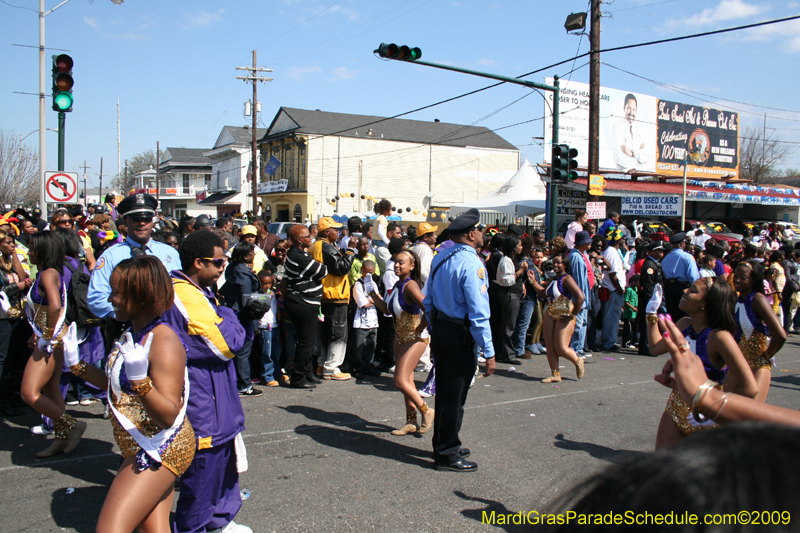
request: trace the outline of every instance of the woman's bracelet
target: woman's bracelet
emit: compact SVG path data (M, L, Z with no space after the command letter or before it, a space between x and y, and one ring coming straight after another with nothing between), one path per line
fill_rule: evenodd
M69 367L70 372L74 374L75 376L79 376L83 374L86 370L88 366L85 361L81 361L76 364Z
M712 417L711 415L711 420L716 421L716 419L722 411L728 401L728 397L731 393L729 392L722 395L721 398L714 402L709 408L711 408L722 400L722 404Z
M717 386L718 383L712 380L708 380L703 384L701 385L693 397L691 409L692 414L697 422L702 423L708 420L708 418L702 415L699 411L699 405L702 400L709 390Z
M656 325L658 320L658 318L657 314L646 314L646 323L649 325Z
M131 389L137 396L142 397L150 392L153 384L151 379L148 375L141 384L137 385L131 384Z

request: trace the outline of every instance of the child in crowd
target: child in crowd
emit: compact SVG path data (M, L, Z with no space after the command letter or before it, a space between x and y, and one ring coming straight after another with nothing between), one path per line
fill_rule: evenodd
M630 281L626 288L624 298L624 305L622 317L623 321L622 341L625 348L631 348L637 345L635 339L638 339L637 324L638 296L640 274L634 274L630 279Z
M717 257L710 252L705 252L705 254L700 261L700 265L699 274L701 278L711 277L712 278L717 276L714 270L717 261Z
M258 321L256 335L256 346L260 347L260 359L261 379L263 383L270 387L279 387L279 382L274 378L276 365L280 375L280 363L281 347L280 342L277 303L277 299L273 290L274 274L270 269L264 268L258 274L260 285L260 294L271 295L270 310ZM281 379L286 379L282 374Z
M373 260L366 259L361 266L359 276L354 285L354 298L357 308L353 324L355 340L355 364L359 366L353 373L368 375L380 375L380 371L376 369L372 363L376 347L378 327L378 314L373 301L367 294L377 289L373 277L377 266Z

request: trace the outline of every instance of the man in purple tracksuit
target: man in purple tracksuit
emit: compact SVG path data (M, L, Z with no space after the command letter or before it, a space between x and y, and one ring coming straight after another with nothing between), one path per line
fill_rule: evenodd
M164 320L177 331L186 347L190 387L187 414L197 438L197 452L191 465L181 478L180 492L173 525L173 533L203 533L220 531L226 533L252 533L252 529L232 522L242 505L238 481L236 438L244 429L244 415L237 389L234 356L244 343L245 331L232 309L220 306L211 289L223 271L225 259L222 238L211 232L195 232L184 240L179 250L182 270L172 271L175 294L174 306L164 315Z

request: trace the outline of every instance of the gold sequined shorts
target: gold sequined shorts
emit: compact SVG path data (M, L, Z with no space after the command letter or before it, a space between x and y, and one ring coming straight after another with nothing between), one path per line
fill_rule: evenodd
M395 337L397 340L398 344L403 345L409 342L424 342L428 344L430 340L429 338L422 338L416 334L416 329L421 323L422 313L415 315L402 310L400 317L395 318Z
M561 295L551 303L547 309L548 315L555 321L556 321L572 313L573 309L573 302L568 297Z
M683 435L688 435L700 430L709 429L716 426L709 427L699 426L692 426L688 423L687 419L691 412L690 406L685 403L683 399L677 391L673 390L669 398L665 409ZM721 386L717 387L721 390Z
M32 304L33 306L34 319L37 327L43 334L43 338L46 340L53 340L56 347L63 348L62 340L66 334L68 328L65 322L58 335L54 336L54 331L47 326L48 322L48 305ZM62 313L65 312L62 308Z
M739 346L748 363L753 371L761 369L771 369L772 365L771 361L765 356L769 343L768 337L764 334L755 330L747 340L744 336L740 339Z
M188 469L194 457L197 445L194 431L189 421L187 417L174 436L172 441L162 456L162 465L174 474L179 477ZM124 393L122 402L113 404L117 409L132 421L143 434L149 437L162 430L149 416L142 406L139 398ZM126 458L136 455L140 449L139 445L131 435L121 426L112 412L110 417L114 431L115 439L120 448L122 456Z

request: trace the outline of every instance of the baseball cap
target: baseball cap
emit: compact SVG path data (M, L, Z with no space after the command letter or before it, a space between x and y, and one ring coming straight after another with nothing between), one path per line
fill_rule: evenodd
M340 223L336 222L333 218L329 217L323 217L318 223L318 229L320 232L326 230L330 228L341 228L343 225Z
M255 226L251 225L245 225L242 229L242 235L257 235L258 233L257 229Z
M426 222L419 223L417 230L417 236L425 235L437 231L438 227L430 224Z

